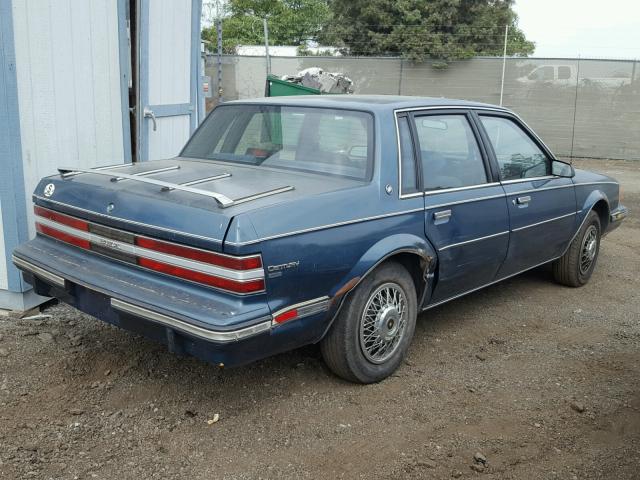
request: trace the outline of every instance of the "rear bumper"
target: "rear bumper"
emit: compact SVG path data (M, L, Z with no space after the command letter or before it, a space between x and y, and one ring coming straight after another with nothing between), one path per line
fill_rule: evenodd
M14 253L13 261L38 294L57 298L96 318L163 343L174 353L192 355L212 363L233 366L239 365L318 341L323 334L327 324L327 307L287 324L275 325L268 307L259 300L246 304L247 299L220 299L216 292L173 281L96 256L89 257L81 251L49 239L37 238L19 247Z

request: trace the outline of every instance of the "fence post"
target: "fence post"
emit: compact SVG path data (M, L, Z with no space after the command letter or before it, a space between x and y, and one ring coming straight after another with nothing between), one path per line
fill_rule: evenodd
M218 18L216 21L217 39L217 91L218 103L222 103L223 92L222 83L222 55L223 51L222 44L222 19Z
M402 89L403 69L403 59L401 56L400 61L400 69L399 78L398 91L398 95L402 95Z
M263 20L264 37L265 45L266 67L267 75L271 75L271 64L269 52L269 44L268 27L267 20L265 17Z
M579 87L580 63L580 56L578 56L577 66L576 71L576 83L574 99L574 106L573 119L572 132L571 143L570 158L573 159L574 146L575 134L576 120L577 102Z
M505 25L504 43L503 56L502 76L501 80L500 99L500 106L504 105L503 104L503 97L505 77L507 48L508 34L509 25Z

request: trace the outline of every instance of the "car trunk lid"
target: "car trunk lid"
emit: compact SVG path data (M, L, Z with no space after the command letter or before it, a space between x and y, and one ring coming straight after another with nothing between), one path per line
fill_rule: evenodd
M34 194L37 204L83 219L131 232L218 251L222 251L226 233L234 216L272 204L345 187L357 181L321 175L229 163L178 158L78 172L72 168L62 169L63 175L46 178L38 186Z

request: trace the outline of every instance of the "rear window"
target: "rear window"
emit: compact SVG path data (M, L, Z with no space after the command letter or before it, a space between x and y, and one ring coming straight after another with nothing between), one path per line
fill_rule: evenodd
M261 105L225 105L215 109L186 145L181 155L185 157L206 159L343 176L364 180L369 178L372 169L373 143L373 115L364 112L319 108Z

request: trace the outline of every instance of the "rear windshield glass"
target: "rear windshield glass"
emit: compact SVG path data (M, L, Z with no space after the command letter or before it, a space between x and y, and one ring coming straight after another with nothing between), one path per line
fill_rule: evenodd
M343 176L364 180L369 178L372 167L373 143L373 123L371 115L363 112L331 109L265 105L225 105L217 108L212 112L187 144L181 154L184 157L207 159Z

